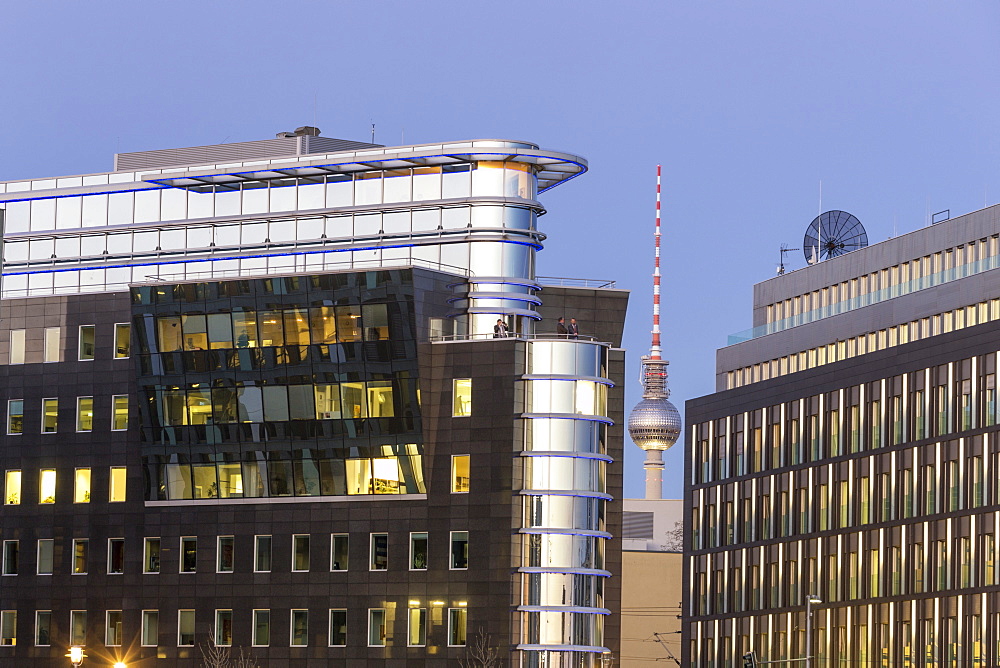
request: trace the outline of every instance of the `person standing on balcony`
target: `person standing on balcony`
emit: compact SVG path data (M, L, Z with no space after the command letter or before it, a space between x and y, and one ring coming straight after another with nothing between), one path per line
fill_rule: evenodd
M498 319L496 324L494 327L494 338L504 338L508 337L508 326L502 319Z
M564 322L564 317L559 317L557 323L557 335L561 338L566 338L568 334L567 328Z
M575 318L571 318L570 323L567 330L570 339L579 339L579 330Z

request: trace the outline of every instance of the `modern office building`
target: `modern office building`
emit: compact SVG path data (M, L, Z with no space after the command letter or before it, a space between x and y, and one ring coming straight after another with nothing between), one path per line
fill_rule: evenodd
M0 183L5 228L0 343L3 490L0 595L0 665L65 666L67 647L84 645L88 664L199 665L205 643L247 651L263 665L446 666L485 642L511 666L590 667L617 654L620 552L605 547L619 533L623 405L621 334L628 294L608 283L539 281L534 260L542 245L540 194L585 171L584 159L522 142L489 140L393 148L324 138L312 127L263 141L119 154L113 172ZM580 338L556 338L555 320L563 314L581 322Z
M717 393L687 402L686 513L691 526L685 564L684 664L709 668L731 665L747 651L768 662L813 657L813 666L991 666L1000 664L1000 573L997 568L1000 525L1000 449L996 391L1000 323L1000 206L992 206L765 281L754 287L754 327L718 352Z

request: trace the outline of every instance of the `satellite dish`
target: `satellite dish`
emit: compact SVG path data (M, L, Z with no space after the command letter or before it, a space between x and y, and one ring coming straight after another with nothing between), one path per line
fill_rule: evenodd
M806 231L803 243L803 250L807 263L813 264L822 260L836 257L867 246L868 241L866 232L859 219L846 211L832 210L821 214L812 221Z

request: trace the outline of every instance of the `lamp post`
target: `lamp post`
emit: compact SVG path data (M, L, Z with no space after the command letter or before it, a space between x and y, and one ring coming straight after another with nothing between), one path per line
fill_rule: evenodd
M807 613L806 628L805 668L811 668L812 664L812 605L817 604L821 604L823 601L813 594L809 594L806 598Z
M126 663L122 661L117 661L113 666L113 668L127 668L127 667Z
M79 668L86 656L83 652L83 646L71 646L69 652L64 656L68 657L75 668Z

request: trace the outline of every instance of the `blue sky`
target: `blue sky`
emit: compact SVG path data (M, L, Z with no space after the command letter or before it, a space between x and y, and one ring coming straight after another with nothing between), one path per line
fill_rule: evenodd
M542 275L614 279L632 293L625 343L630 355L627 406L639 400L637 359L649 346L655 164L664 164L664 343L675 404L714 391L714 354L729 334L751 326L751 285L773 275L782 242L798 248L807 225L818 212L821 181L823 208L848 210L863 221L872 244L925 225L931 213L949 208L953 216L1000 201L1000 4L994 2L670 2L510 0L503 2L258 1L77 3L39 0L5 4L0 147L0 180L110 170L113 152L269 138L276 132L315 122L329 136L368 141L373 121L378 143L394 144L490 137L524 139L587 157L591 172L542 196L549 212L540 222L549 239L538 263ZM626 496L642 496L641 451L626 443ZM681 497L683 459L680 446L667 453L666 496ZM794 252L788 268L802 267L802 256Z

